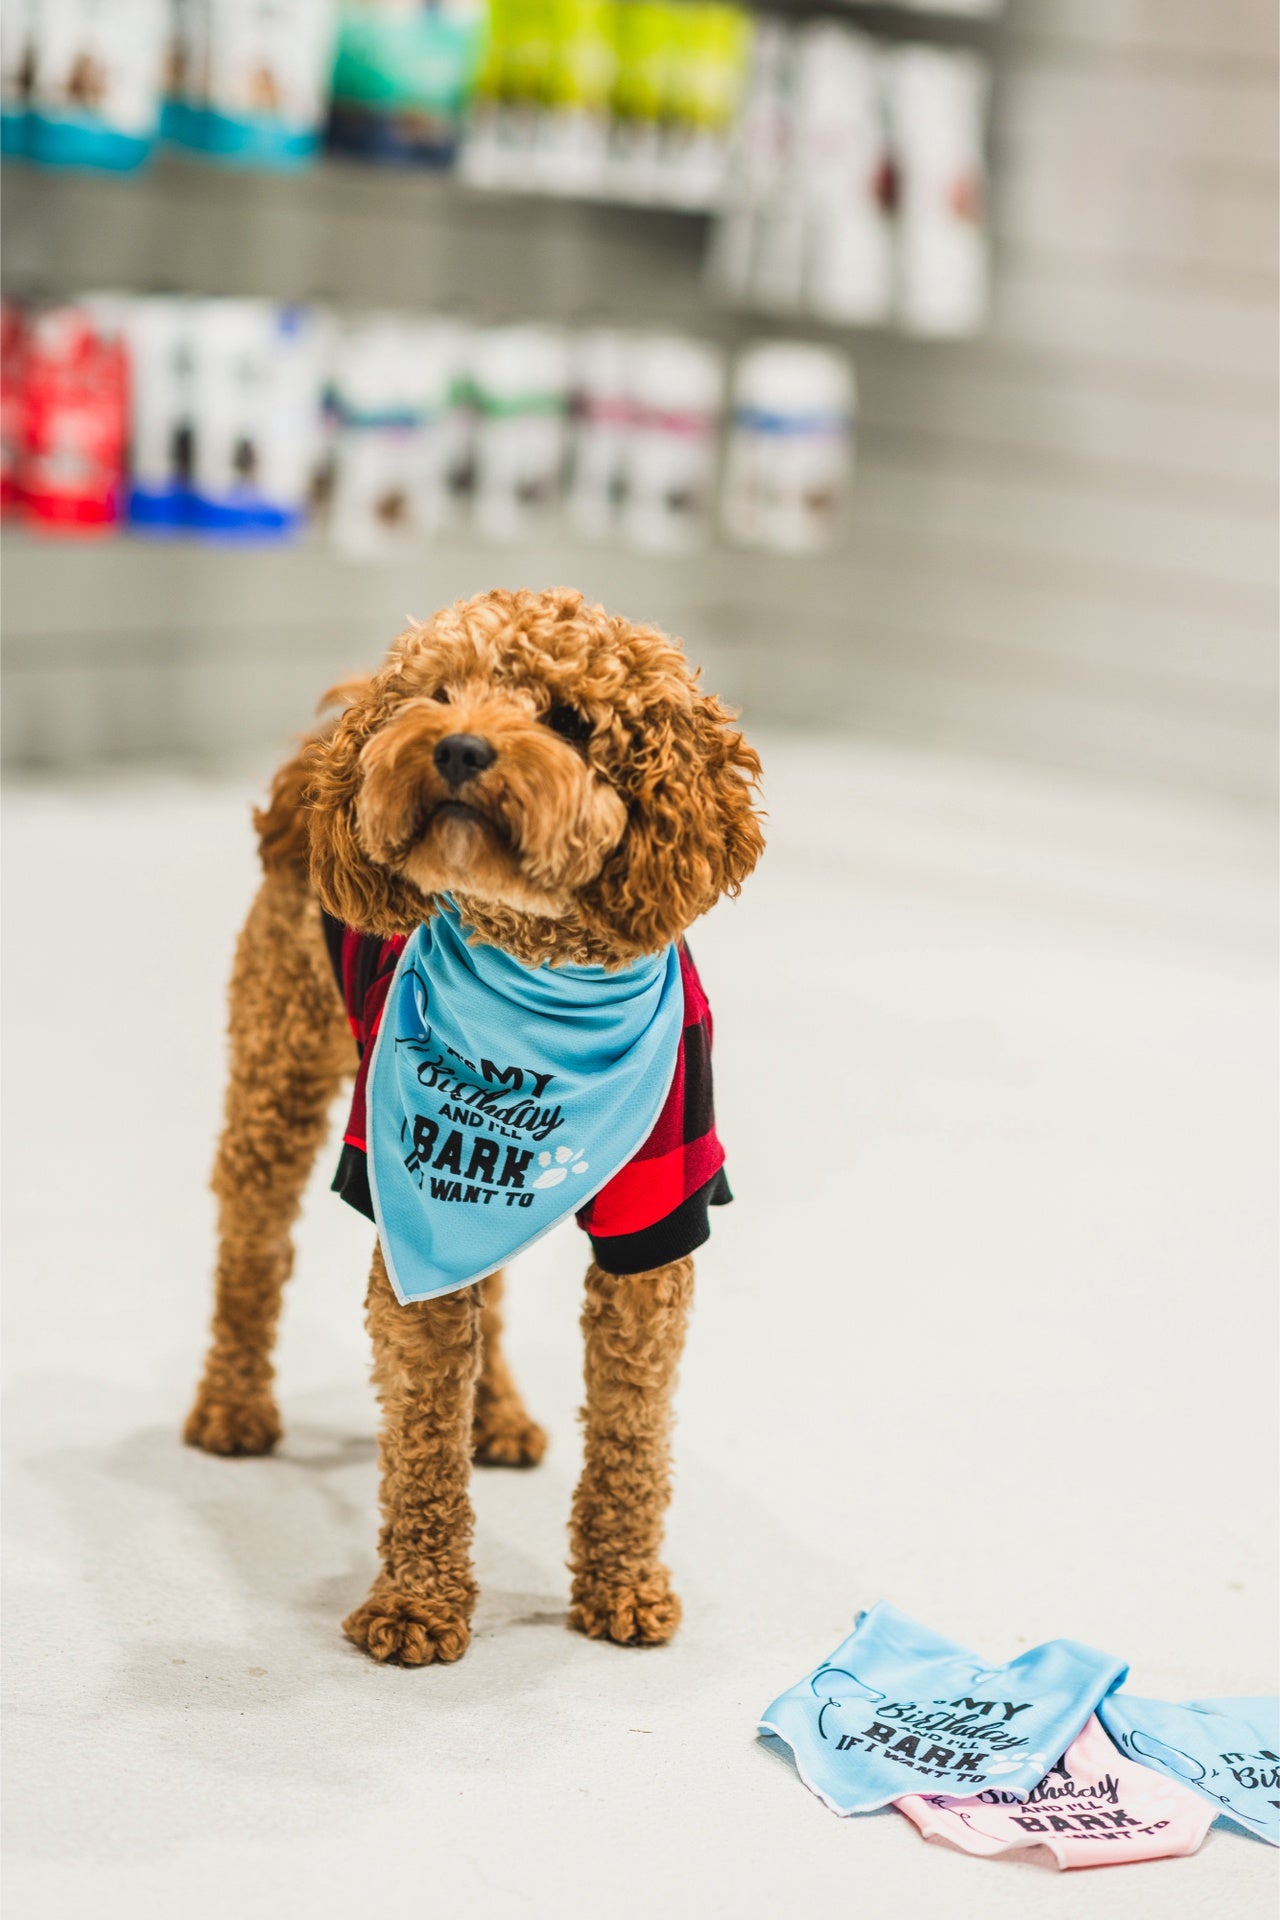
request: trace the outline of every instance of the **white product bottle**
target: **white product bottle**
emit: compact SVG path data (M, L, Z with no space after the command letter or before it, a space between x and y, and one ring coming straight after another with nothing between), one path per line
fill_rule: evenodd
M41 0L34 17L31 143L35 156L46 163L130 170L147 157L158 126L168 23L166 0Z
M3 152L24 152L26 148L30 90L33 77L37 12L36 0L6 0L0 11L0 128Z
M211 537L277 539L297 531L304 518L319 439L322 372L319 329L308 311L250 299L220 299L192 303L191 360L193 442L191 514L195 525Z
M455 330L432 322L411 322L396 316L370 316L345 328L335 354L334 393L337 422L330 532L336 546L353 557L372 558L403 548L440 530L447 520L450 404L457 353Z
M625 486L632 415L628 376L628 343L624 335L608 330L591 330L577 338L573 358L575 374L572 412L570 480L567 503L569 520L576 531L589 540L604 540L616 534Z
M990 87L989 69L980 56L970 52L919 46L897 48L887 62L888 95L898 170L898 315L905 330L922 335L953 337L976 333L985 322L989 304L989 247L985 202L984 128Z
M470 366L474 329L459 318L442 318L432 322L445 386L440 428L438 463L441 480L441 527L456 527L464 524L469 517L474 478L475 409Z
M143 531L160 534L178 532L185 522L191 475L192 431L192 302L176 296L157 295L139 298L131 304L126 326L131 370L131 442L128 516L131 524Z
M473 387L477 411L474 514L476 527L486 537L506 544L530 540L545 531L559 510L566 445L568 362L565 340L556 328L522 323L485 329L475 336L472 361Z
M853 367L843 355L804 343L770 342L743 351L734 371L732 424L728 444L722 514L726 534L739 544L792 553L814 552L832 544L851 465L855 390Z
M337 20L336 0L206 0L208 65L201 145L227 159L265 166L291 166L308 157L316 147L326 111Z
M794 188L805 209L808 232L804 306L819 317L837 324L874 324L888 317L892 298L892 230L889 204L891 180L888 136L879 54L870 39L836 23L824 22L804 26L797 36L795 64L795 135Z
M621 527L628 542L646 551L685 552L702 544L709 530L716 471L718 431L723 389L723 367L720 353L707 343L679 336L659 336L637 341L631 357L630 396L633 419L627 454Z
M761 223L766 209L786 202L791 133L788 91L793 29L777 19L761 18L755 28L745 90L730 141L720 212L712 231L707 261L707 279L718 296L738 305L755 303ZM801 242L799 223L791 222L796 235L792 249L794 264L783 265L784 295L781 305L793 304L799 293ZM776 275L768 260L760 277L768 284Z

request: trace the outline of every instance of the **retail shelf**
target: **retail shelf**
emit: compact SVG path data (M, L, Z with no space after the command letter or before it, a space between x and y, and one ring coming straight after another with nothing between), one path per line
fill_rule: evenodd
M637 617L678 624L708 609L781 602L796 592L801 572L810 597L824 573L836 586L841 565L836 555L794 561L712 545L686 554L650 554L562 537L533 547L497 546L462 533L371 562L351 560L318 534L289 545L217 544L188 539L153 540L121 534L94 539L48 537L17 527L6 530L0 545L5 571L6 624L27 651L42 644L114 647L135 642L181 644L219 633L347 627L367 646L381 646L409 617L424 617L453 598L495 587L570 585Z

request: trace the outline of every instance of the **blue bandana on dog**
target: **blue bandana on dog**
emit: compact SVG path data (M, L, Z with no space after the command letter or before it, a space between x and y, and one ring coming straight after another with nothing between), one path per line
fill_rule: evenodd
M1104 1696L1125 1677L1126 1665L1081 1643L1058 1639L1031 1650L1005 1666L987 1669L970 1651L918 1624L889 1604L881 1603L860 1616L854 1632L821 1667L774 1700L760 1721L760 1731L786 1742L805 1783L837 1814L868 1812L914 1792L969 1797L991 1788L1021 1799L1037 1785L1082 1729Z
M588 1201L637 1152L658 1117L674 1071L685 1010L676 946L615 972L594 966L527 966L496 947L468 943L455 905L444 900L404 946L387 999L369 1079L369 1181L388 1278L403 1305L455 1291L490 1273Z
M1178 1705L1120 1693L1103 1702L1098 1713L1111 1739L1123 1752L1191 1788L1219 1806L1219 1810L1242 1827L1274 1845L1280 1845L1280 1702L1275 1697L1207 1699Z

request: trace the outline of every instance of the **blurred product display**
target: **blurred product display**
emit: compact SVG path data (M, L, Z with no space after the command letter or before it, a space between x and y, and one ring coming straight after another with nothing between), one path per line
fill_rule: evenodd
M718 213L709 248L709 283L729 304L847 326L897 324L914 334L953 337L981 330L989 301L984 146L990 81L985 59L968 48L887 44L833 17L793 22L701 0L110 0L6 0L1 51L4 149L42 163L128 170L146 159L160 138L217 162L294 169L328 145L367 160L450 169L471 186ZM977 15L994 9L970 0L927 10Z
M989 79L985 61L967 49L885 45L832 20L793 27L773 19L761 24L708 265L712 286L731 303L778 313L807 313L832 324L898 324L920 335L959 336L980 330L987 311L989 271L983 150Z
M142 536L278 542L322 524L339 550L372 559L464 526L497 544L531 544L564 522L578 535L654 553L687 553L707 543L716 528L725 367L720 348L688 336L589 329L579 334L536 322L472 328L455 319L389 313L337 318L325 309L259 300L99 293L67 306L4 310L0 379L4 512L34 527L78 532L126 525ZM734 543L808 553L834 543L851 460L854 379L844 355L800 343L777 342L744 350L733 377L734 409L720 524Z
M679 0L490 0L488 44L461 158L462 176L476 185L707 209L718 201L750 43L750 16L738 6Z

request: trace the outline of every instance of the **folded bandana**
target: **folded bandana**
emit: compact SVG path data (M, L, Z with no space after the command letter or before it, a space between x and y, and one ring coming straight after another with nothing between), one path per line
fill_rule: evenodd
M911 1791L939 1790L968 1797L992 1787L1021 1799L1034 1788L1083 1727L1101 1700L1128 1671L1123 1663L1080 1643L1060 1639L1031 1650L1006 1666L988 1669L969 1650L927 1629L884 1602L860 1616L854 1632L821 1667L774 1700L760 1722L760 1731L787 1742L803 1781L837 1814L873 1811Z
M1280 1845L1280 1701L1273 1697L1208 1699L1177 1705L1120 1693L1103 1702L1098 1711L1109 1736L1124 1753L1191 1788L1241 1827L1274 1845Z
M491 1272L590 1200L636 1153L660 1116L676 1067L684 1015L680 957L674 946L615 972L592 966L526 966L495 946L468 943L457 908L443 900L431 919L406 940L390 980L366 1081L369 1193L389 1276L402 1303L458 1290Z
M1133 1762L1116 1750L1095 1715L1044 1778L1022 1802L1003 1790L989 1789L974 1797L958 1798L928 1794L902 1797L895 1804L927 1837L939 1837L972 1854L991 1855L1043 1845L1061 1868L1088 1867L1187 1854L1197 1851L1214 1819L1214 1810L1185 1788Z

